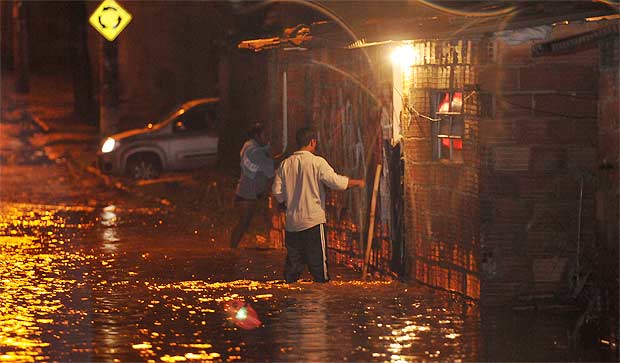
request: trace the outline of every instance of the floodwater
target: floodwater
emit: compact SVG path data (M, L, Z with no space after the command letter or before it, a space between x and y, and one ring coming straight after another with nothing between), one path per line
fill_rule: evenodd
M396 282L360 282L343 270L333 269L334 282L327 284L304 282L288 285L279 280L282 251L242 249L232 252L219 246L207 236L179 231L162 210L153 209L127 209L111 206L76 207L4 203L0 208L0 247L3 257L0 261L0 361L21 362L52 361L164 362L219 361L296 361L319 362L342 361L449 361L453 362L486 360L561 361L587 360L574 354L565 341L566 321L561 319L546 326L538 335L531 332L536 329L533 321L514 331L497 332L493 323L486 333L481 331L480 311L475 304L447 294ZM232 300L245 301L255 310L262 324L254 329L242 329L224 311L225 303ZM520 344L518 335L527 336L528 330L540 345L528 346L532 340L527 338ZM481 336L493 343L493 347L486 347Z

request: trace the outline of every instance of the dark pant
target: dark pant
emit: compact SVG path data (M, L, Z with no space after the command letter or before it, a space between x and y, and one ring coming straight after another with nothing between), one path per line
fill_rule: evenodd
M252 200L244 199L239 197L235 201L235 206L240 212L239 220L235 228L232 233L230 243L230 248L237 248L241 239L249 227L253 216L257 206L257 200Z
M294 282L299 279L306 265L307 265L310 272L315 282L327 282L329 279L327 268L327 249L326 236L323 223L308 229L296 232L285 231L285 242L287 250L287 255L284 270L284 276L287 282Z

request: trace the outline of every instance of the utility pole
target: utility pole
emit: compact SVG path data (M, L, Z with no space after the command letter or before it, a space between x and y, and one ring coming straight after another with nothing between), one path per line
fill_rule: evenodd
M227 47L222 47L218 64L218 92L220 100L218 110L218 127L221 131L230 129L231 111L231 70L230 63L233 57ZM233 149L230 145L230 137L224 137L220 137L218 143L218 162L219 166L223 165L227 165L228 159L225 163L225 158L229 158L230 153ZM229 133L224 133L229 136Z
M102 137L116 132L118 127L119 120L118 69L118 45L117 41L109 41L101 39L100 84L100 133Z
M86 6L85 1L76 1L70 4L71 29L70 42L70 55L72 71L73 75L74 111L79 118L84 120L88 123L94 125L98 124L97 106L95 98L90 59L88 51L86 26L87 24Z
M13 20L13 51L15 75L15 91L18 93L28 93L30 89L29 76L29 70L28 39L28 23L27 2L17 0L13 2L12 14Z

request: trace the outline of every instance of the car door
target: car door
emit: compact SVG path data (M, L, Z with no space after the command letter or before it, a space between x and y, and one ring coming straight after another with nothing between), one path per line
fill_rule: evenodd
M192 169L201 167L214 162L217 156L218 134L217 136L215 121L215 105L211 104L203 104L192 107L176 117L172 122L172 136L169 140L168 149L170 162L169 167L172 169Z

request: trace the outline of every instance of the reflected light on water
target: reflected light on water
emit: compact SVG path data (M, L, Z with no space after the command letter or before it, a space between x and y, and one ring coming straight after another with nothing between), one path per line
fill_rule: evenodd
M103 209L100 215L101 219L101 224L105 226L115 226L117 222L116 208L113 204L104 208Z
M60 238L61 234L53 232L69 227L79 229L90 224L67 213L69 212L93 212L91 208L18 204L4 204L0 210L0 232L4 232L5 236L0 236L0 251L2 255L0 262L0 327L0 361L21 362L44 361L48 359L46 348L61 337L59 327L72 325L80 322L85 317L81 311L67 312L62 300L79 285L75 271L77 266L89 263L88 258L81 254L67 251L64 247L67 241Z
M0 289L0 324L3 328L0 332L0 344L3 348L2 360L16 362L31 362L44 358L43 348L49 346L49 342L44 341L42 337L50 326L61 322L55 321L54 314L63 307L60 298L64 294L68 293L75 281L68 279L46 278L58 274L69 260L83 260L82 256L63 254L44 253L42 243L31 237L23 236L21 237L0 237L0 247L3 257L0 263L0 277L2 281L2 289Z
M118 241L120 240L117 235L117 231L116 228L105 228L102 232L102 248L104 252L110 253L115 252L118 248Z
M116 212L117 207L113 205L104 207L100 215L101 221L100 220L101 225L108 227L104 228L102 232L102 248L104 252L111 253L117 251L118 247L117 242L120 240L117 234L117 229L116 229L118 218Z

